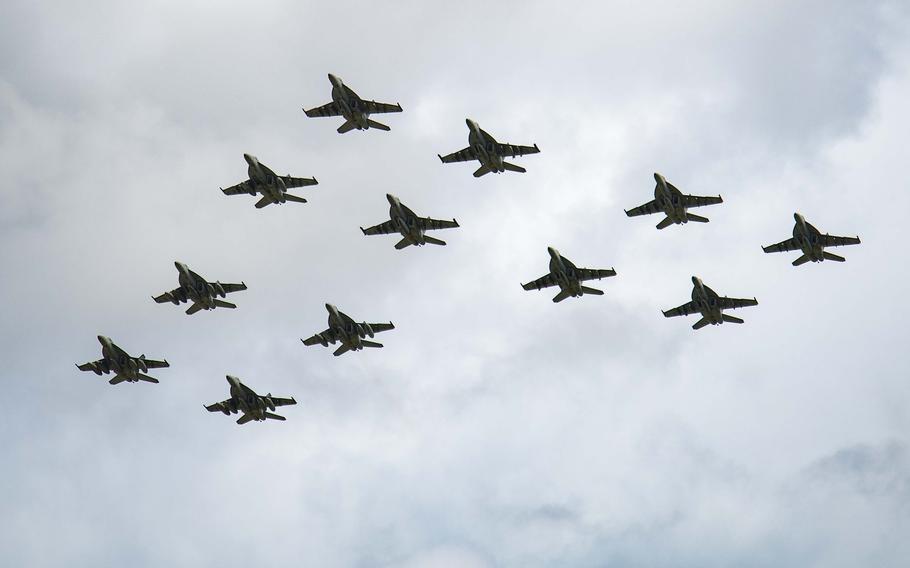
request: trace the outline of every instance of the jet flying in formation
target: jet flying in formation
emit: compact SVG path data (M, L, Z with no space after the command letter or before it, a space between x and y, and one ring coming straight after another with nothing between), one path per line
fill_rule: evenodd
M585 286L581 282L615 276L617 272L613 269L598 269L578 268L568 259L564 257L553 247L547 247L550 258L549 266L550 272L538 279L522 285L524 290L540 290L547 287L560 286L560 291L551 301L560 302L570 296L579 297L585 294L598 295L603 295L603 291Z
M700 313L703 317L693 325L693 329L697 330L709 324L716 325L726 322L740 324L745 322L741 319L721 312L725 310L754 306L758 304L756 299L744 299L721 297L713 290L705 285L700 278L693 276L692 301L662 313L667 317L685 316Z
M710 219L687 212L688 208L719 204L723 202L721 196L697 196L684 194L672 184L668 182L664 176L658 173L654 173L656 184L654 192L655 199L625 212L630 217L662 213L667 216L656 225L656 229L663 229L672 224L684 224L690 221L707 223Z
M225 284L218 282L209 282L195 272L189 269L186 264L179 262L174 262L179 274L178 280L180 287L153 298L155 302L160 303L171 302L176 305L187 302L192 300L192 304L186 311L186 315L191 315L203 309L210 310L218 307L225 308L237 308L235 304L218 299L223 298L229 293L246 290L247 286L242 282L238 284Z
M315 185L319 184L315 178L300 178L289 176L278 176L270 168L259 162L257 158L250 154L243 154L248 166L248 173L249 179L240 183L222 190L225 195L232 195L247 194L255 196L258 192L263 197L255 204L255 208L262 208L273 203L282 204L288 201L302 203L308 202L304 198L288 193L288 189Z
M235 414L240 411L243 415L236 422L241 425L253 420L262 421L269 419L283 421L287 418L268 411L275 411L277 407L297 404L294 398L287 398L273 397L270 393L264 396L259 395L250 388L242 383L237 377L226 375L227 380L230 385L230 398L224 401L205 406L209 412L221 412L226 415Z
M394 329L392 322L386 323L357 323L349 316L338 310L334 305L326 304L325 306L328 312L328 329L305 340L301 339L304 344L308 346L320 344L326 347L331 343L341 342L341 346L333 352L334 356L339 356L350 350L357 351L365 347L382 348L382 344L367 340L366 337L373 338L376 333Z
M108 381L113 386L124 381L131 382L143 381L153 383L160 383L157 379L147 375L148 369L165 368L170 366L166 360L162 361L147 359L144 354L134 358L117 345L108 337L100 335L96 336L102 347L102 359L76 366L82 371L91 371L98 375L114 372L114 377Z
M364 235L373 235L399 233L404 237L394 246L399 250L411 245L421 246L425 244L446 245L444 241L426 235L425 231L459 227L457 220L438 220L426 217L420 217L409 208L401 203L396 196L387 193L386 197L390 204L390 220L366 229L360 227Z
M463 149L445 156L439 155L440 160L445 163L461 162L475 160L480 161L481 167L474 172L474 177L480 177L490 172L499 173L507 170L522 173L526 172L525 168L504 161L503 157L514 157L541 152L535 143L533 146L523 146L497 142L490 134L480 128L477 123L470 119L465 119L469 130L468 140L469 146Z
M343 83L341 79L334 75L328 73L328 78L332 86L332 101L322 106L310 109L303 109L308 118L340 116L345 117L345 122L337 129L338 133L343 134L353 129L364 130L373 128L389 132L389 127L369 118L370 114L402 112L402 107L398 104L382 103L370 100L364 100Z
M806 221L800 213L794 213L795 223L793 230L793 237L779 243L763 247L764 253L782 252L800 250L803 254L791 263L796 267L809 261L818 262L829 260L840 262L844 262L846 258L823 250L826 247L842 246L860 244L860 237L842 237L823 234L815 227Z

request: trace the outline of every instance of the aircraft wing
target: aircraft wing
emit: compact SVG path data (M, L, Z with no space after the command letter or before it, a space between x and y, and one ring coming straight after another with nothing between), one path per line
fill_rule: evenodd
M743 299L724 297L717 298L720 309L736 309L758 305L757 299Z
M377 225L364 229L361 227L362 232L366 235L374 235L398 233L398 231L393 222L390 220Z
M532 146L513 145L506 143L497 143L496 149L496 153L501 156L509 156L513 157L539 153L540 151L536 144Z
M227 188L221 188L222 192L226 195L251 194L250 193L256 194L256 192L253 188L249 180L248 180Z
M443 163L463 162L466 161L476 160L477 156L472 147L466 147L466 148L444 156L438 155Z
M389 113L402 112L401 104L395 104L383 103L370 100L371 101L363 101L365 110L368 114Z
M378 333L394 329L395 327L391 321L387 323L372 323L368 324L374 333Z
M273 404L277 407L291 405L297 405L296 400L292 398L270 397Z
M578 278L581 281L600 279L617 275L614 269L599 269L577 268L576 271Z
M85 363L76 366L81 371L95 371L95 369L102 369L103 367L104 360L103 359L92 362Z
M430 218L422 218L418 218L418 224L422 230L434 230L461 227L456 220L438 220Z
M239 291L247 290L247 286L243 283L238 284L230 283L219 283L223 289L225 293L231 293ZM214 285L216 283L210 283Z
M283 181L287 189L316 185L319 183L315 178L301 178L289 176L279 176Z
M765 253L784 252L802 249L799 243L795 238L790 238L778 243L762 247Z
M166 368L170 366L167 361L160 361L148 359L143 359L143 360L148 369L162 368Z
M831 247L851 245L860 244L861 240L857 237L844 237L829 235L826 234L821 237L823 247Z
M626 215L630 217L660 213L664 210L658 205L656 200L652 200L644 204L625 211Z
M539 290L557 285L558 283L552 272L531 282L522 285L524 290Z
M186 297L184 292L182 288L178 288L171 291L162 294L153 298L156 303L164 303L177 301L178 302L186 301Z
M340 107L333 102L331 102L324 105L310 109L303 109L307 117L325 117L338 116L342 115Z
M304 344L308 346L317 345L323 345L323 340L327 343L334 344L340 339L332 329L328 329L320 333L316 334L305 340L302 340Z
M684 195L684 207L688 208L705 206L723 203L722 196L704 196Z
M682 305L667 311L662 312L666 318L667 317L686 316L692 314L701 313L697 305L693 300Z

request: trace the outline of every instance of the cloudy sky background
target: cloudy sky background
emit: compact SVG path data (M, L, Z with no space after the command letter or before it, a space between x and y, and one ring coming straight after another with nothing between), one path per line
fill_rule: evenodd
M366 567L619 566L907 566L910 551L910 389L907 364L906 133L910 127L910 10L905 3L844 1L508 3L332 3L264 1L240 9L217 2L12 2L0 22L0 284L3 395L0 552L8 566L358 566ZM466 146L465 116L473 118L502 142L540 144L541 154L514 160L529 172L472 178L476 164L440 165L437 156ZM393 131L335 134L342 119L307 119L299 109L328 103L332 71L365 98L401 103L405 112L381 118ZM394 250L395 237L363 237L358 229L386 219L388 191L422 214L459 220L463 228L443 233L448 247ZM711 223L655 230L659 217L627 219L622 211L653 198L653 171L660 171L687 193L724 196L725 204L704 209ZM246 282L250 289L234 296L240 308L184 316L185 306L155 305L149 297L176 286L175 259L214 279ZM245 151L282 173L319 178L320 186L295 191L311 202L255 210L250 196L224 197L217 189L246 179ZM545 274L550 244L583 267L616 267L618 277L600 282L607 295L551 303L552 291L525 293L518 285ZM841 249L849 261L791 267L792 255L763 255L759 246L788 238L795 210L832 235L861 235L863 245ZM394 321L397 329L380 337L387 347L338 357L298 341L325 327L327 300L359 320ZM760 306L739 312L747 324L691 330L694 318L667 320L659 312L687 301L693 273L722 294L758 298ZM72 366L99 357L98 333L108 335L132 353L169 359L158 384L117 385ZM227 372L263 393L297 397L285 421L242 426L201 408L227 396Z

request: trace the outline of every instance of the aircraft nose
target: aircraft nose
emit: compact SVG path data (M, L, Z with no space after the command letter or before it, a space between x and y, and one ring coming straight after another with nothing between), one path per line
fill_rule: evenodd
M693 285L697 286L701 285L701 279L696 276L692 276L691 281L692 279Z
M243 156L245 160L248 164L251 164L257 160L256 157L251 154L247 153L244 153Z
M653 175L654 178L657 183L662 183L665 178L659 173L655 172Z
M327 310L327 311L332 312L335 308L336 307L329 303L327 303L326 302L325 307Z
M178 271L183 271L186 269L186 265L183 263L179 261L175 261L174 263L175 267Z
M795 212L794 214L794 218L797 223L802 222L804 221L804 217L798 212Z
M477 127L477 123L471 119L470 118L466 118L466 124L468 128L473 129Z
M97 338L99 342L103 344L110 341L107 337L102 335L98 335Z

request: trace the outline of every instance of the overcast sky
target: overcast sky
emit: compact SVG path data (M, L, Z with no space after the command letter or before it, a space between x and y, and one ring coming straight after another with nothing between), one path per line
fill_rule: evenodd
M895 1L591 2L256 2L239 8L212 1L80 2L10 0L0 19L0 349L3 411L0 420L0 554L8 566L171 566L458 567L541 566L602 567L906 567L910 554L910 368L907 362L907 133L910 129L910 7ZM336 134L341 119L308 119L301 111L330 101L330 71L365 98L401 104L405 112L378 118L393 130ZM471 177L478 164L441 165L436 156L466 147L468 116L504 143L538 144L542 153L513 160L529 172ZM440 234L449 246L394 250L395 236L364 237L358 228L386 220L390 192L420 214L458 220L463 227ZM724 204L701 210L712 222L655 230L659 217L627 218L622 211L652 199L655 170L687 193L724 196ZM246 282L250 290L231 296L240 308L184 315L185 306L157 305L149 297L176 286L175 259L213 280ZM246 179L245 151L281 173L319 178L319 186L295 190L310 202L254 209L252 196L225 197L218 189ZM549 244L582 267L615 267L619 276L597 283L607 294L551 303L555 291L525 292L519 286L546 273ZM862 237L862 245L838 250L848 262L790 266L797 253L765 256L759 247L790 237L795 210L826 233ZM362 321L394 321L396 329L380 336L385 348L332 357L331 350L298 341L326 327L326 301ZM691 330L694 318L664 319L660 312L688 301L694 274L723 295L758 298L760 306L735 312L747 323ZM297 398L285 421L245 425L201 407L227 397L226 374L237 375L258 392ZM108 335L133 354L168 359L172 366L154 373L162 383L117 385L73 366L100 357L97 334Z

